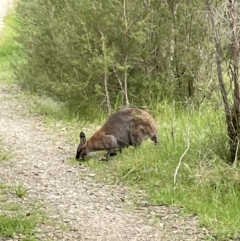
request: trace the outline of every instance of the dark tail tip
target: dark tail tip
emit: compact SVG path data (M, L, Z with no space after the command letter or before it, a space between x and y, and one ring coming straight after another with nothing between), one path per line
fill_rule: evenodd
M159 142L159 137L156 135L155 135L151 137L151 140L156 144L160 143Z

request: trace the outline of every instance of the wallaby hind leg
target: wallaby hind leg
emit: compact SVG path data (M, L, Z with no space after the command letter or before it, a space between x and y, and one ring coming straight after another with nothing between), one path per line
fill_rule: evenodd
M122 148L120 147L116 149L109 150L105 155L107 159L111 159L110 158L115 156L118 155L118 152L122 153Z
M105 154L103 156L100 160L103 161L108 161L113 157L117 155L117 151L111 151L113 150L109 151Z

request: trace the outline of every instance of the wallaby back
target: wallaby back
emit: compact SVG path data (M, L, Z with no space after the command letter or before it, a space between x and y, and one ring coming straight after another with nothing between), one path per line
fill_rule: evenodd
M133 146L140 145L145 139L150 138L156 143L158 143L157 125L155 121L152 116L145 111L137 108L124 108L119 110L112 114L101 128L87 141L84 133L82 131L80 134L80 143L78 147L76 157L77 159L82 158L91 152L101 150L107 150L110 156L120 150L121 153L122 148L127 147L131 145Z

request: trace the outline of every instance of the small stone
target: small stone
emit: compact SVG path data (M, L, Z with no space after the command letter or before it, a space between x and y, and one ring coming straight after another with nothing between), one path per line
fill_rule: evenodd
M91 177L95 177L96 174L92 173L89 173L88 176Z

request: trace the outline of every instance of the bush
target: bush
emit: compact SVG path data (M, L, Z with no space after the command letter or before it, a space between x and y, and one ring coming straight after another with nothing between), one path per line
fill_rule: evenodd
M137 1L128 0L125 9L121 2L107 0L95 2L89 1L62 0L56 1L48 0L43 3L39 0L19 0L16 8L18 20L20 24L18 41L22 46L21 61L15 64L15 75L23 87L43 95L47 95L57 100L64 102L71 112L80 112L90 116L93 109L106 108L105 86L109 92L112 105L124 105L123 87L125 78L127 77L129 98L133 105L150 105L165 98L184 98L194 94L189 92L188 88L193 79L189 79L189 73L184 75L179 79L172 80L175 69L170 67L175 62L170 60L171 46L168 39L174 37L171 30L172 22L169 5L155 1L148 5L143 1ZM181 46L177 46L184 52L178 55L179 62L185 62L191 58L192 68L196 70L196 65L201 63L197 52L186 53ZM107 76L108 84L104 86L104 76ZM181 7L184 15L185 3ZM184 38L185 32L179 32ZM192 6L191 11L197 10ZM163 12L164 16L158 13ZM181 69L186 67L177 67Z

